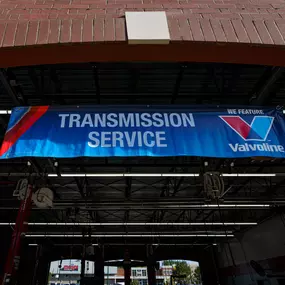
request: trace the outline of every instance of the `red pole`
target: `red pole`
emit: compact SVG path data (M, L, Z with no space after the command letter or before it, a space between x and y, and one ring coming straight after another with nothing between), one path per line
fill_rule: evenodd
M12 240L6 261L4 274L3 279L1 283L3 285L11 284L13 277L15 276L19 266L20 259L21 237L26 233L27 229L27 220L30 213L31 206L32 202L32 186L28 185L26 194L25 199L21 201L20 208L19 208L17 217L14 230L12 236Z

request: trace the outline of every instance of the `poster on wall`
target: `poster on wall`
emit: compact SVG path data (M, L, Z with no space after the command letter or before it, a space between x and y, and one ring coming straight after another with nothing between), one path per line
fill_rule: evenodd
M281 158L285 157L285 122L282 110L244 107L234 108L215 108L201 109L189 106L101 106L53 106L19 107L13 109L6 134L0 150L0 158L4 159L20 157L48 157L61 158L84 157L124 157L147 156L154 157L177 156L193 156L227 158L250 157L268 157Z
M64 265L61 270L62 271L78 271L78 265L70 264L72 265Z

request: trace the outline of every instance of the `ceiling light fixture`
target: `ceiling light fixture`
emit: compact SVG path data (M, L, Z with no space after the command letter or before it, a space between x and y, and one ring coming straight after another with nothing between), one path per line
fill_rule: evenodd
M83 177L87 176L84 174L78 173L76 174L61 174L61 177L75 177L73 176L79 177Z
M0 110L0 115L7 115L11 114L12 111L10 110Z
M64 177L198 177L201 175L198 173L66 173L59 176ZM285 176L285 174L283 173L224 173L220 175L223 177L266 177ZM49 176L47 177L59 177L57 173L51 173L47 175Z
M101 173L103 174L99 174L93 173L95 174L89 173L91 174L86 174L86 177L123 177L124 175L125 174L117 173L111 173L107 174Z
M66 174L62 174L59 176L64 177L199 177L199 173L160 173L162 174L156 173L68 173ZM47 175L49 176L47 177L59 177L58 174L53 173L51 173Z
M94 235L90 235L90 237L99 238L117 238L121 237L132 238L155 237L206 237L234 237L234 235L232 234L108 234L96 234ZM30 238L47 237L52 237L57 238L66 237L70 238L77 237L83 237L82 235L76 234L65 234L67 235L61 234L28 234L25 236Z
M123 176L128 177L161 177L162 175L163 174L153 173L125 173L127 174L123 174Z
M64 177L199 177L199 173L160 173L162 174L154 173L85 173L70 173L66 174L62 174L59 176ZM58 174L53 173L51 173L47 175L49 176L47 177L59 177Z
M257 208L267 208L271 206L268 204L204 204L206 205L201 205L202 208L234 208L247 208L245 207L252 208L250 207Z
M152 246L207 246L210 244L204 243L188 243L184 244L186 243L181 244L179 243L180 244L174 243L167 243L169 244L164 243L161 243L157 244L152 244Z
M29 222L28 225L31 226L224 226L242 226L257 225L257 222L223 222L225 223L219 222L192 222L186 223L188 222L174 223L169 222L165 223L147 223L149 222L143 223L134 223L130 222L114 223L105 223L83 222L70 222L64 223L58 222L60 223L44 222L45 223L39 222ZM13 226L16 224L14 223L0 223L0 226Z
M272 173L224 173L220 175L223 177L274 177L278 174Z
M161 177L197 177L201 176L197 173L166 173L161 175L163 176Z

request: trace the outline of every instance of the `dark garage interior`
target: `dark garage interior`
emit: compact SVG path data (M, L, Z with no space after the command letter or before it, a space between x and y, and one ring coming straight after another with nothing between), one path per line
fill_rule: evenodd
M0 277L3 273L20 203L15 190L20 188L18 182L27 178L35 190L45 187L53 191L53 202L51 207L39 207L33 203L28 220L28 230L21 238L21 252L17 284L47 285L50 262L63 259L95 260L95 276L90 279L81 276L82 284L104 284L104 266L111 260L124 260L120 263L125 270L125 285L130 282L128 273L131 267L147 265L149 285L154 285L158 261L172 259L199 261L203 285L224 284L265 284L280 285L285 284L285 220L284 211L285 201L284 190L285 182L284 159L255 157L232 159L181 156L177 157L129 157L56 159L52 158L25 158L0 160L0 226L1 230L0 257ZM223 108L229 106L263 106L282 109L285 101L285 69L281 67L207 63L91 63L18 67L0 70L0 135L2 141L8 124L11 109L17 106L60 105L175 105L188 105L194 108ZM224 187L215 196L207 192L205 176L217 174Z

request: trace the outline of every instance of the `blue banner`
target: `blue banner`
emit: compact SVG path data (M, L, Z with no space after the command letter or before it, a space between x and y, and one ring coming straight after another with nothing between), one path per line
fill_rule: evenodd
M39 107L21 107L13 109L7 131L0 152L0 158L31 157L48 157L63 158L87 156L92 157L104 157L119 156L123 157L136 156L195 156L228 158L261 156L266 157L285 157L285 124L282 110L272 110L248 107L225 109L220 108L204 110L181 106L105 106L83 107L55 107L41 106Z

